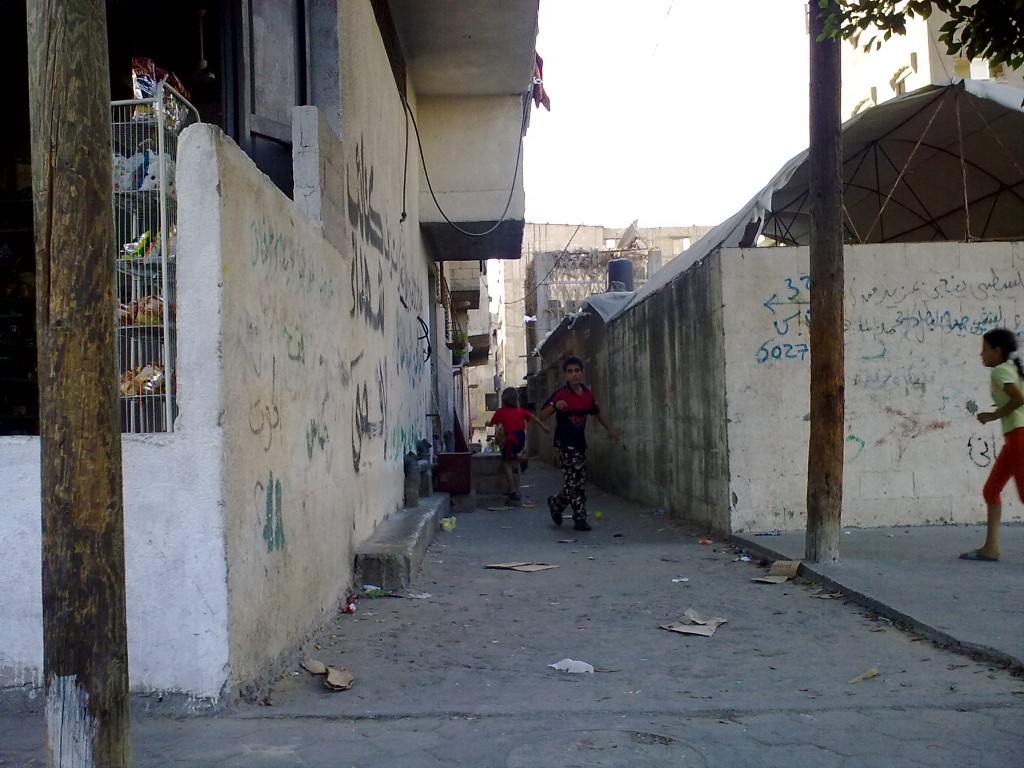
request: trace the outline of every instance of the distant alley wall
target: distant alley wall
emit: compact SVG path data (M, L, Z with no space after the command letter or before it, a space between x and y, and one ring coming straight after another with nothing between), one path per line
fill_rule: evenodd
M580 319L571 331L558 331L544 348L549 392L563 381L559 359L570 352L585 358L586 374L610 420L621 433L621 442L615 446L596 423L588 427L590 479L601 487L634 500L719 529L728 527L728 475L725 412L726 389L720 266L716 260L705 260L606 328L596 315ZM549 438L540 433L544 459L555 460Z

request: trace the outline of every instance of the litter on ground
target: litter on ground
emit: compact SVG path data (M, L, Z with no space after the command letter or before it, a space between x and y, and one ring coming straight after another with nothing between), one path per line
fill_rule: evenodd
M692 634L709 637L713 635L718 626L727 622L726 618L716 617L705 618L692 609L688 609L681 620L668 624L658 624L660 628L683 634Z
M310 657L301 661L301 666L314 675L325 675L324 683L327 688L337 691L348 690L354 684L354 676L344 667L332 667Z
M860 682L880 675L881 673L880 668L874 667L861 674L856 676L848 681L849 684L855 684Z
M797 560L777 560L770 567L767 575L753 578L750 580L754 582L777 584L785 582L798 574L801 561Z
M557 670L572 673L594 673L594 667L588 663L582 661L574 660L570 658L565 658L548 666Z
M539 562L524 561L520 562L516 562L489 564L484 566L487 569L494 569L511 570L523 572L536 572L556 568L559 566Z
M336 691L347 690L352 687L354 680L354 676L344 667L338 668L327 666L327 675L325 679L325 686L330 689Z

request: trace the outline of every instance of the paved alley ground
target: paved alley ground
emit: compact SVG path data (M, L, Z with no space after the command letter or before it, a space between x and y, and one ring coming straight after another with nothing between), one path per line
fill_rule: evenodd
M459 516L455 531L437 534L414 586L430 598L361 598L354 614L340 614L302 651L262 705L242 705L198 718L137 713L132 722L135 766L276 768L280 766L426 768L445 766L548 768L559 766L811 766L852 768L920 766L1020 767L1024 762L1024 680L1004 668L958 655L895 628L891 623L802 579L777 585L750 582L765 571L724 543L700 544L705 532L591 489L592 533L552 526L543 500L559 481L554 470L540 466L524 475L533 509L483 510ZM42 715L7 706L0 714L0 766L44 766ZM350 691L332 692L298 665L304 654L349 670L356 678ZM676 634L657 625L680 620L688 609L728 620L710 637ZM531 573L484 568L487 564L514 561L542 562L559 567ZM547 666L567 657L594 665L596 673L568 674ZM857 682L849 681L875 668L880 674Z

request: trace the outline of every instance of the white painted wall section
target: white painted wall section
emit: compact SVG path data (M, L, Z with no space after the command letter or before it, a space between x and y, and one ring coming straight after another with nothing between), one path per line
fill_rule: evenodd
M991 408L987 374L979 359L982 333L999 326L1024 332L1024 247L1021 243L931 244L849 246L846 250L846 448L843 511L844 525L871 526L983 522L982 484L1003 441L997 425L978 425L973 413ZM802 528L805 523L808 422L809 350L808 250L804 247L721 251L726 330L729 439L733 531ZM1004 495L1006 521L1024 519L1016 492L1009 486Z

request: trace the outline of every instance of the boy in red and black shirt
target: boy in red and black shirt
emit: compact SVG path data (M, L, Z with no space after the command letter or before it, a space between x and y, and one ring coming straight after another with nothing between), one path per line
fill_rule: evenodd
M501 427L503 433L501 450L508 487L506 498L510 504L516 505L521 500L518 483L519 476L515 469L519 454L524 449L526 436L525 430L527 422L536 418L533 413L518 406L518 391L510 386L502 392L502 406L497 409L489 423ZM541 422L537 421L539 427L547 432L549 428Z
M569 357L563 363L563 371L566 376L566 384L551 395L544 404L538 416L542 420L548 418L552 413L556 413L556 426L554 434L554 444L559 454L559 464L563 473L564 487L557 495L547 498L551 519L560 526L563 520L562 512L570 505L573 510L574 529L578 531L588 531L592 529L587 520L585 487L586 475L586 448L585 429L588 415L593 415L615 441L619 439L617 431L612 428L599 406L591 388L583 384L583 364L579 357Z

